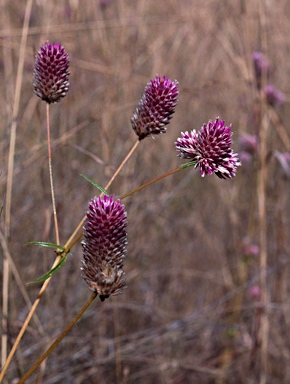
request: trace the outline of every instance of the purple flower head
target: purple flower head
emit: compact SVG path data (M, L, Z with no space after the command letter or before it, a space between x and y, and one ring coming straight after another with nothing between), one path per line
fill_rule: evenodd
M260 248L256 243L249 241L251 240L247 237L246 236L243 240L242 249L243 254L246 256L258 256L260 252Z
M82 243L83 251L82 268L82 276L91 289L99 294L101 300L103 301L111 295L116 295L121 293L122 288L127 287L124 279L123 262L126 254L127 238L127 234L126 230L127 224L127 216L124 205L121 205L120 200L114 200L114 195L108 196L96 197L90 201L87 213L86 222L84 228L84 240Z
M241 134L238 140L239 144L241 150L250 153L248 154L253 154L258 150L259 146L259 140L257 135L252 135L248 133L245 133Z
M199 131L193 130L190 132L181 133L182 137L177 139L175 144L178 155L182 158L189 159L195 164L195 168L200 167L200 172L202 177L215 173L220 178L224 179L234 177L237 167L241 165L238 156L231 148L232 140L231 125L225 127L225 121L217 119L213 122L210 120L208 124L204 124Z
M248 293L249 297L254 300L260 300L261 296L261 290L259 285L253 285L250 289L249 287Z
M51 44L47 42L41 46L35 58L35 66L33 78L33 85L35 94L48 103L55 103L60 101L67 94L69 87L69 57L63 46L58 43Z
M256 51L252 53L252 57L254 68L256 79L257 85L260 90L261 87L262 75L264 72L268 78L269 75L271 70L270 65L268 61L264 56L262 52L258 51Z
M158 134L166 132L166 125L169 124L171 118L178 100L178 81L172 81L168 78L164 76L162 77L157 76L149 82L145 88L144 93L131 119L132 128L138 136L140 141L151 134Z
M109 6L112 0L100 0L100 5L101 9L105 9L108 5Z
M265 88L265 93L266 99L269 105L274 106L284 103L285 99L285 95L281 92L273 85L267 85Z

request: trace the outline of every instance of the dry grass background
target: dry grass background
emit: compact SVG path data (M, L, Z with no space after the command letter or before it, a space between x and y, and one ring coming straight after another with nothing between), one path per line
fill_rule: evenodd
M23 282L31 281L49 269L54 257L50 250L22 246L29 241L55 241L47 164L45 105L32 92L32 77L35 54L45 40L62 43L70 55L71 86L67 97L51 108L53 163L61 242L65 243L84 214L89 200L98 191L78 175L83 173L104 186L137 139L130 125L130 118L147 82L157 74L179 80L180 95L175 114L166 134L142 142L109 191L119 196L149 180L179 166L173 143L182 131L200 128L201 124L218 116L233 124L235 147L238 151L238 136L245 132L252 134L259 130L260 100L254 85L251 52L260 49L264 36L266 40L267 56L272 66L271 79L285 94L289 94L290 5L288 0L271 1L221 0L167 0L55 1L38 0L33 3L29 27L18 116L11 213L11 233L7 245ZM38 383L172 383L257 383L266 369L267 383L290 383L289 288L289 185L275 160L271 157L267 164L266 206L267 210L267 290L269 297L266 308L269 330L266 368L261 364L260 335L261 309L248 293L249 287L259 283L259 256L245 260L243 241L247 237L250 243L260 243L260 234L257 183L260 168L258 158L240 168L235 179L226 181L213 177L201 178L197 171L187 169L146 189L124 201L128 212L128 254L125 264L128 287L123 294L102 303L97 299L38 373ZM78 244L64 267L53 278L37 310L42 329L32 320L6 376L11 383L25 372L78 311L91 293L79 275L81 249ZM2 20L0 33L1 55L1 117L0 164L1 202L5 202L10 129L25 2L2 0L1 5ZM10 349L28 312L19 287L12 274L9 289L8 345ZM289 102L276 111L268 109L262 112L269 124L267 150L290 150L276 131L281 125L289 134ZM27 285L26 289L32 301L37 297L39 285ZM36 374L26 382L36 383Z

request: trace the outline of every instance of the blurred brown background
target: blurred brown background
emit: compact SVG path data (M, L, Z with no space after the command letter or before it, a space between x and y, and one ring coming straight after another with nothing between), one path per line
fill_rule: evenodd
M233 126L234 151L239 151L238 140L243 133L259 134L261 124L266 124L267 178L266 188L267 292L266 318L269 327L267 352L261 351L260 342L262 338L260 296L260 220L258 192L260 166L258 150L238 170L236 178L224 181L215 176L202 178L196 170L186 169L124 200L128 214L128 252L124 267L128 286L122 295L100 302L98 298L47 361L38 382L47 383L171 383L257 383L265 373L267 383L290 383L289 288L289 181L272 151L288 151L290 74L289 54L290 50L290 4L288 0L270 1L230 0L99 0L33 1L23 71L17 78L25 2L2 0L1 5L1 93L0 116L1 120L0 161L1 204L5 205L9 148L16 79L22 83L17 123L10 234L7 244L23 283L30 281L46 272L55 258L52 250L23 246L29 241L55 242L47 161L45 104L33 94L32 79L35 53L46 40L63 44L70 56L70 91L61 102L51 106L53 168L61 241L65 243L86 211L88 200L99 192L79 175L84 174L105 186L137 139L130 125L130 118L148 81L157 74L179 80L179 102L166 134L144 139L108 191L118 196L180 165L182 161L176 157L174 142L182 131L197 129L204 123L218 116ZM64 267L53 278L37 310L43 331L32 321L23 339L7 375L9 382L23 374L63 329L90 296L90 291L80 276L81 246L77 244ZM270 81L286 94L286 103L276 108L263 104L256 88L251 54L261 49L271 64ZM12 273L9 288L8 349L9 351L28 312L19 286ZM40 284L25 286L31 300L35 301ZM3 209L1 218L3 234L5 217ZM36 383L36 374L26 382ZM266 366L260 363L266 355Z

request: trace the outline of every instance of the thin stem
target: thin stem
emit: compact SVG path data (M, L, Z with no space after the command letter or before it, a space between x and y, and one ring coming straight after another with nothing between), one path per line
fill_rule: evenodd
M33 304L17 337L10 352L6 361L0 374L0 383L3 378L7 370L19 344L24 333L39 303L41 298L47 287L51 278L51 277L45 281L40 290L37 298ZM58 223L57 219L55 203L53 181L52 173L51 154L51 146L50 129L49 108L49 104L47 103L46 111L47 129L48 152L48 156L49 170L51 190L52 200L54 219L55 224L56 240L57 244L60 244L59 237ZM61 260L60 256L57 256L53 264L52 268L58 264Z
M93 292L91 296L79 312L74 318L68 325L65 329L57 338L53 343L47 350L27 372L20 380L17 384L21 384L24 383L39 366L52 352L73 327L83 314L88 308L96 297L97 297L97 293Z
M18 346L25 331L41 299L41 298L45 291L50 281L51 277L50 276L43 284L36 299L31 308L17 337L10 352L6 361L0 374L0 384L9 366ZM59 256L58 255L54 262L52 268L56 266L60 261L61 257Z
M266 115L267 106L262 90L260 95L261 107L261 122L259 138L260 138L260 170L258 176L258 182L257 191L259 220L260 240L260 276L261 298L262 309L261 316L261 327L260 332L261 348L260 352L261 364L261 368L259 382L261 384L266 384L268 374L268 352L269 330L269 321L268 306L269 298L267 288L267 266L268 260L267 237L267 197L266 193L267 175L267 163L266 159L267 155L267 141L269 121ZM259 18L261 33L261 44L263 52L267 53L266 24L264 2L259 0ZM261 89L264 89L267 81L266 71L262 71L262 82Z
M146 183L142 185L128 193L124 195L120 198L122 200L129 196L130 196L135 193L151 185L156 182L161 180L169 176L174 174L183 169L184 168L178 168L176 169L168 172Z
M183 168L179 168L172 171L170 171L148 182L144 184L124 195L120 198L121 200L153 184L154 183L180 171ZM64 249L65 247L65 253L68 253L75 244L80 240L82 236L82 232L78 233L82 226L86 217L86 215L85 215L66 244L65 243ZM107 189L110 184L110 183L105 187L106 191Z
M13 179L14 163L15 149L17 125L17 121L19 110L20 101L25 53L27 39L32 5L32 0L28 0L26 3L23 26L21 34L21 38L16 80L12 116L12 121L10 133L10 142L8 159L7 182L6 196L5 213L5 236L7 240L10 235L11 207L12 203L12 191ZM9 275L9 262L6 257L4 257L3 266L3 276L2 299L2 321L1 326L2 326L1 349L1 366L3 366L7 357L7 343L8 339L7 335L8 317L8 297Z
M12 273L21 293L26 304L27 308L31 308L32 304L32 303L26 290L24 283L22 282L20 274L18 270L10 253L8 245L5 237L3 233L0 228L0 241L4 256L8 261L9 263L9 267ZM41 325L41 323L37 315L35 315L34 319L35 325L40 335L44 336L46 334L45 333ZM4 279L4 273L3 275L3 281ZM3 366L5 362L4 360L3 364Z
M258 176L258 186L257 190L258 198L259 220L260 232L260 276L261 298L262 307L261 318L261 328L260 332L261 338L261 369L260 384L265 384L266 382L268 365L268 337L269 333L268 312L268 301L269 301L267 289L267 274L266 276L267 268L267 231L266 194L267 168L266 158L267 154L266 140L268 128L268 123L266 115L265 116L261 123L260 134L260 161L261 167Z
M132 148L127 155L118 168L114 174L111 179L106 186L105 189L106 191L109 188L116 177L120 172L126 163L138 146L140 142L138 139L137 141L133 146Z
M53 212L55 228L56 244L58 245L60 244L59 233L58 221L57 216L55 200L54 186L53 184L52 163L51 145L50 126L50 116L49 112L50 108L50 104L46 102L46 109L47 129L47 135L48 155L48 160L49 172L50 180L51 194L52 200Z
M14 164L15 143L16 137L17 123L17 119L19 111L20 97L22 85L23 69L25 56L25 52L28 32L29 28L29 23L31 12L32 4L32 0L28 0L26 4L24 20L23 24L21 41L20 46L19 59L17 71L14 100L13 106L12 117L12 122L10 136L10 145L8 161L7 189L6 194L5 221L6 232L9 234L10 223L11 207L12 183L12 176Z
M121 360L121 356L120 337L119 339L120 333L120 327L119 312L119 308L117 307L113 307L113 311L114 329L114 339L115 359L115 370L116 382L118 383L122 382L121 375L122 368Z

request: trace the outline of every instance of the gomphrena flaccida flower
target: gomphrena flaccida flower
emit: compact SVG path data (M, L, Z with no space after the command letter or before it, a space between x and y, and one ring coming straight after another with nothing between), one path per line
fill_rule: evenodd
M200 169L201 176L210 175L214 173L220 178L224 179L234 177L236 172L237 167L241 165L239 158L237 153L234 153L231 147L232 139L231 125L225 127L225 121L217 119L213 123L210 119L208 123L203 125L199 131L193 130L190 132L181 133L182 137L177 139L175 143L178 154L181 158L190 159L196 169L198 166Z
M58 43L51 44L47 42L40 47L35 59L35 65L33 77L33 85L35 94L48 103L55 103L60 101L67 94L69 87L69 56L62 45Z
M274 86L275 85L268 84L265 88L265 94L267 103L273 107L284 103L285 101L285 95Z
M165 133L166 131L166 127L169 123L175 110L174 109L178 100L178 81L172 81L168 78L164 76L162 77L157 76L147 84L142 97L131 119L131 122L133 129L139 138L141 140L150 135Z
M265 57L262 52L258 51L254 51L252 54L252 57L256 81L258 89L262 88L261 87L262 80L262 76L264 73L267 79L271 71L271 69L270 65L268 61Z
M106 196L100 197L95 197L90 201L86 217L86 221L84 227L84 239L82 243L83 250L82 267L82 276L91 289L99 294L101 300L103 301L111 295L118 295L126 285L124 278L123 263L126 254L127 246L127 234L126 230L127 224L127 215L124 205L121 205L120 200L114 200L114 195Z
M241 134L238 140L239 144L240 150L253 154L257 152L259 148L259 140L258 135L254 134L253 135L248 133L244 133L242 134Z

